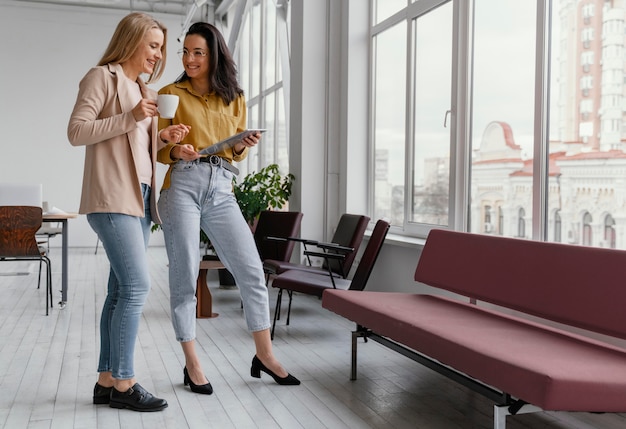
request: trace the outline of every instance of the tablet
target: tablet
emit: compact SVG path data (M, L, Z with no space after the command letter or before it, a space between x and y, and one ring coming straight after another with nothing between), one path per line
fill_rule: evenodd
M232 148L236 144L242 141L247 137L253 134L258 133L262 133L268 131L265 129L248 129L244 131L227 138L208 147L200 151L199 154L204 155L210 155L221 152L228 148Z

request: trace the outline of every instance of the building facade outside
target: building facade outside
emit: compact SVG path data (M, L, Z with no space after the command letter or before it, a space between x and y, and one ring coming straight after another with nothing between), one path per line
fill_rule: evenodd
M602 247L626 249L626 129L624 118L626 111L626 79L625 75L626 49L625 1L619 0L564 0L556 11L561 29L558 36L557 64L553 69L558 87L558 98L552 119L557 125L550 142L548 193L548 237L550 241ZM521 147L515 143L514 132L507 123L493 121L484 132L480 148L473 156L472 218L481 220L471 223L473 232L530 238L532 173L532 159L523 159Z

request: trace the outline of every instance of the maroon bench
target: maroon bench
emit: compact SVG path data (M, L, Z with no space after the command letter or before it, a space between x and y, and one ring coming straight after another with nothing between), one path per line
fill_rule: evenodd
M352 340L353 354L351 378L356 379L356 338L361 337L371 338L481 393L494 400L494 428L505 428L506 415L544 410L561 411L626 412L626 349L618 346L626 337L626 252L622 251L439 230L433 230L429 235L415 271L415 281L454 293L446 296L407 293L328 290L323 293L322 306L357 323Z

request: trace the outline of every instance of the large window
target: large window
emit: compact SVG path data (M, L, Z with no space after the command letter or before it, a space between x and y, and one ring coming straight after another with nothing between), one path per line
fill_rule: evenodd
M623 56L626 41L625 2L597 0L421 0L388 2L372 0L372 147L376 161L373 205L374 217L388 214L395 232L423 238L431 227L447 227L475 232L597 246L626 248L625 222L626 174L626 83Z
M435 6L413 8L405 14L393 14L392 18L374 27L373 41L373 75L374 155L375 159L374 218L387 217L395 225L410 230L423 224L449 226L450 153L452 48L453 26L451 1L443 1ZM376 2L374 20L390 14L389 3L382 1Z
M555 187L550 187L548 204L560 214L564 241L573 244L625 248L624 223L626 212L622 203L626 190L623 180L626 164L625 142L626 133L622 128L626 108L623 53L626 42L623 2L553 0L553 4L551 78L553 97L550 119L558 124L550 136L550 175L559 178Z
M527 237L530 231L526 216L532 212L533 148L534 129L535 61L536 5L531 1L505 0L474 0L473 61L471 91L471 129L470 206L468 231L488 234L479 221L479 209L484 205L502 201L503 217L501 235Z
M406 68L406 23L403 21L394 25L373 39L375 57L373 71L375 75L374 96L374 144L376 169L374 173L375 183L375 199L374 218L389 218L393 224L403 225L405 212L404 207L406 127L406 79L399 79L398 75L404 75Z
M450 131L452 47L452 2L448 2L413 19L414 43L412 47L413 67L412 79L413 87L413 129L412 144L413 156L411 180L412 198L409 209L411 214L410 222L444 226L449 225ZM434 39L432 34L439 34Z
M267 129L260 144L252 150L244 164L248 171L257 170L276 162L284 173L288 172L289 167L287 138L288 132L287 110L288 106L285 100L284 80L289 68L288 33L289 10L287 1L260 0L249 3L243 20L241 30L236 46L236 56L240 81L245 92L248 108L248 127L255 127Z

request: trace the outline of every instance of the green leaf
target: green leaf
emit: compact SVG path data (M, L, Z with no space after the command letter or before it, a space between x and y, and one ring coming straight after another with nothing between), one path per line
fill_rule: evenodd
M272 208L282 208L286 203L290 197L293 183L295 179L294 175L290 173L284 176L280 176L279 166L276 164L270 164L262 169L258 172L252 172L243 178L242 183L237 183L236 177L233 180L233 187L235 196L245 218L249 224L253 224L260 212Z

